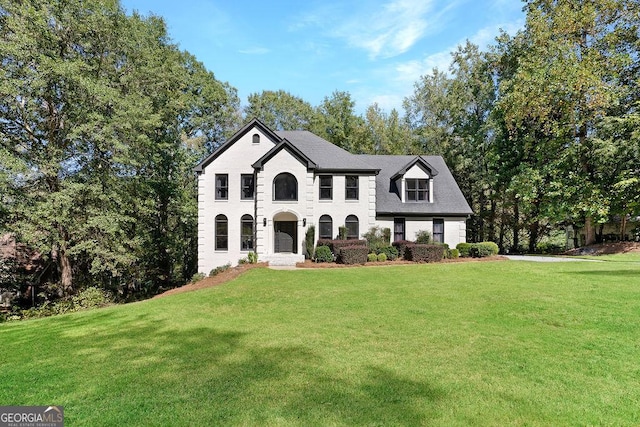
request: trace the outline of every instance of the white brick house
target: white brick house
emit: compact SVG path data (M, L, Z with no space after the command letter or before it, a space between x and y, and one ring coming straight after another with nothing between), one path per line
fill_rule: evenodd
M349 238L359 238L374 225L392 229L392 240L413 240L418 230L429 230L436 241L447 243L452 247L466 240L466 219L472 212L441 156L400 156L354 155L307 131L272 131L259 121L254 119L237 132L195 168L198 175L198 271L206 274L213 268L228 263L235 264L254 250L262 261L268 261L272 264L285 264L304 260L304 234L310 225L316 225L315 239L337 237L339 226L347 226Z

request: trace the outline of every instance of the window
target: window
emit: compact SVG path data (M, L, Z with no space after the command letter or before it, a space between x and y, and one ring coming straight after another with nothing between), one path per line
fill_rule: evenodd
M429 188L427 179L406 179L405 183L406 193L405 197L405 201L410 202L416 202L429 201Z
M293 201L297 200L297 180L292 174L288 173L281 173L275 177L273 182L274 190L273 188L274 196L274 200L279 201Z
M217 215L215 219L215 250L228 250L228 221L226 215Z
M217 200L228 200L228 174L215 174L215 189L216 187L215 198Z
M252 200L254 197L254 174L241 174L241 200Z
M405 219L403 218L394 218L394 241L398 241L405 240Z
M327 215L322 215L319 219L319 239L332 239L333 233L333 225L331 216Z
M320 190L319 197L320 200L332 200L332 176L319 176L319 186Z
M347 229L347 240L354 239L359 239L359 222L357 216L353 215L346 216L345 225Z
M358 200L358 176L345 176L345 199L350 200Z
M260 142L260 135L256 133L252 135L252 143L256 144Z
M444 243L444 220L442 219L433 219L433 231L432 235L434 243Z
M254 224L253 217L247 214L242 216L241 221L241 250L245 251L254 250L254 234L253 230L254 228Z

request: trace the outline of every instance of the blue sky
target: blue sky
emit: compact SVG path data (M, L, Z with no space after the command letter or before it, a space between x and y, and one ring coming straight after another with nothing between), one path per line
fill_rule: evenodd
M402 100L413 93L413 86L421 75L429 74L434 67L446 70L450 62L450 52L468 39L484 48L493 41L501 28L512 35L524 25L523 4L517 0L361 0L346 1L326 0L285 0L281 1L231 0L122 0L122 4L128 12L136 10L145 16L152 13L163 17L167 23L170 36L181 48L195 55L220 80L228 82L237 89L244 107L250 93L282 89L316 106L335 90L348 91L356 102L356 111L361 114L369 105L376 103L387 112L394 108L402 112Z

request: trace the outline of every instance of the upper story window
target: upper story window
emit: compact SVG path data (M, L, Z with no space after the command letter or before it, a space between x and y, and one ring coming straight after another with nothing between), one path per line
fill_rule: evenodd
M333 234L333 226L332 217L328 215L322 215L319 219L319 239L331 239Z
M228 250L228 221L225 215L220 214L216 216L215 221L215 250Z
M228 174L215 174L215 200L228 200Z
M254 174L241 174L241 200L252 200L254 197L254 192L255 188L254 181Z
M273 185L273 199L277 201L297 201L297 180L292 174L288 173L281 173L274 178Z
M260 135L256 133L257 134L253 134L252 139L252 143L256 144L260 142Z
M405 179L405 201L410 202L418 202L429 201L429 184L427 179Z
M333 181L332 176L319 176L319 200L332 200L332 191Z
M347 240L354 239L359 239L359 221L357 216L353 215L346 216L345 225L347 229Z
M358 186L358 176L345 176L345 200L358 200L358 193L359 195Z

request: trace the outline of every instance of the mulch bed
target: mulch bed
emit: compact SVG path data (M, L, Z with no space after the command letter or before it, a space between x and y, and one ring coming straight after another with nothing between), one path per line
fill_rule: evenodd
M640 252L640 242L615 242L613 243L607 243L597 244L573 249L565 252L565 255L598 255L613 254L633 252Z
M307 259L306 261L295 264L297 268L340 268L363 267L385 266L406 265L414 265L419 263L411 261L399 260L380 262L368 262L364 264L349 265L334 263L317 263ZM466 258L444 259L439 263L458 263L475 262L498 261L507 260L508 258L501 256L492 256L494 257L478 258Z

